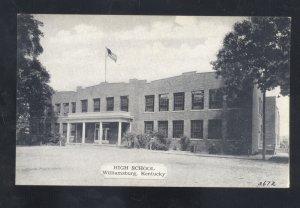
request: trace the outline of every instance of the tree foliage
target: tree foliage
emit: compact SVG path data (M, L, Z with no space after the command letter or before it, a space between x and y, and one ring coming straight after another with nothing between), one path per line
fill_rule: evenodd
M50 80L50 76L46 69L43 66L38 59L38 56L44 51L40 43L40 39L43 35L39 27L43 26L43 23L35 19L32 15L24 14L19 14L17 17L17 83L17 120L23 122L27 120L31 117L38 117L43 115L45 107L48 103L51 96L53 92L53 90L48 84Z
M223 42L223 48L218 52L216 61L212 62L213 68L217 73L217 75L222 76L225 82L225 89L228 95L238 96L242 94L255 84L263 91L271 90L279 86L281 95L289 95L290 91L290 77L289 68L290 64L289 60L290 54L290 18L284 17L251 17L249 19L236 23L233 31L227 34Z

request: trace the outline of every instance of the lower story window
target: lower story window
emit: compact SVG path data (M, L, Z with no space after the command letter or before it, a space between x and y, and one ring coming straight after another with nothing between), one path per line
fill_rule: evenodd
M67 123L63 123L63 136L66 137L67 137Z
M58 134L59 132L59 123L55 123L55 133Z
M145 121L144 124L144 128L145 126L144 131L145 133L149 133L153 132L153 130L154 122L152 121Z
M168 137L168 121L158 121L158 132L159 132L165 135L165 137Z
M218 119L214 119L212 120L208 120L208 139L221 139L222 137L222 120Z
M199 139L203 138L203 121L201 120L192 120L191 123L191 138L194 138Z
M178 121L173 121L173 138L181 138L183 136L184 132L184 121L182 120L176 120Z

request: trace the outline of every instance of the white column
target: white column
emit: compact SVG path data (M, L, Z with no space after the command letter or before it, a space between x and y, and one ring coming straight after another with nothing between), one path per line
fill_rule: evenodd
M129 124L129 132L133 131L132 130L132 121L130 121Z
M63 123L61 121L59 124L59 134L62 135L63 133Z
M118 129L118 146L122 145L121 144L121 131L122 127L121 129L122 125L122 122L119 122Z
M102 122L100 122L99 127L99 134L98 138L99 140L99 144L102 144L102 135L103 133Z
M70 125L71 125L68 121L67 126L67 143L69 143L70 135Z
M85 124L87 123L83 122L82 125L83 125L82 130L82 143L85 143L85 135L86 125Z

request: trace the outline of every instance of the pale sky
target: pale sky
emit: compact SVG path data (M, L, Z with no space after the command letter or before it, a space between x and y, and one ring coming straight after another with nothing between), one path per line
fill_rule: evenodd
M51 79L50 85L56 90L76 90L77 86L85 87L95 85L104 81L105 66L104 62L105 52L105 47L109 48L116 54L118 59L116 63L107 58L107 82L127 82L131 78L144 79L149 81L179 75L184 72L191 71L203 72L212 71L211 61L215 60L217 52L222 46L222 42L226 34L231 31L234 23L245 19L245 17L198 17L176 16L121 16L93 15L33 15L45 24L41 29L45 36L40 40L44 50L39 59L49 72ZM282 97L277 100L280 111L281 135L289 135L289 98ZM275 90L268 95L277 95L279 90Z

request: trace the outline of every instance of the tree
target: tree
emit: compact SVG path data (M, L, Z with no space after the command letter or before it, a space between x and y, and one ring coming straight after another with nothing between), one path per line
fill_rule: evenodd
M290 18L284 17L252 17L241 22L235 24L232 32L228 33L224 39L223 44L223 48L217 53L217 60L211 63L218 76L220 76L224 79L225 85L224 90L227 96L228 101L234 102L237 98L241 99L249 97L249 89L255 85L263 92L263 112L265 111L265 101L266 91L272 90L276 87L280 87L280 94L284 96L289 96L290 92L290 77L289 68L290 64L289 60L290 54L290 26L291 22ZM265 117L263 113L263 160L265 158Z
M50 76L46 69L42 65L38 59L38 56L44 51L40 43L40 39L43 35L39 27L43 26L43 23L35 19L32 15L24 14L19 14L17 17L17 104L17 132L22 126L22 124L30 122L34 117L35 119L44 115L45 107L49 102L50 98L53 93L53 89L48 84L50 80Z

